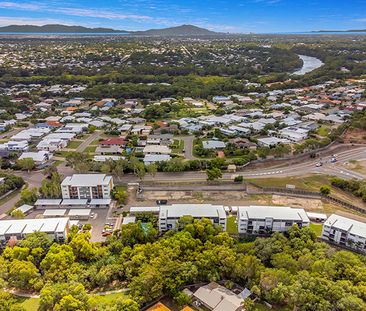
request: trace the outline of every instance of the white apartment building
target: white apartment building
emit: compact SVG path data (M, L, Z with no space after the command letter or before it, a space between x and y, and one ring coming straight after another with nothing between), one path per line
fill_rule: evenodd
M50 238L56 241L60 242L64 242L69 232L70 225L69 218L54 218L50 219L32 219L10 220L0 220L0 243L2 244L6 243L9 239L14 238L18 240L22 239L28 234L36 232L43 232L48 234Z
M286 207L268 206L244 206L238 208L238 214L237 218L239 234L267 234L273 232L285 232L296 223L300 227L309 226L310 221L305 211L302 209Z
M220 205L202 204L174 204L170 205L166 205L160 206L159 219L159 231L175 230L177 227L177 223L180 218L184 216L191 216L195 219L199 219L206 218L212 221L213 225L220 225L224 231L226 229L226 225L227 217L225 211L224 206Z
M366 253L366 223L361 222L351 219L334 214L332 214L324 223L322 233L322 239L337 244L341 246L346 246L361 252Z
M62 194L63 199L111 199L111 192L114 186L112 176L108 176L104 174L75 174L65 178L61 184Z

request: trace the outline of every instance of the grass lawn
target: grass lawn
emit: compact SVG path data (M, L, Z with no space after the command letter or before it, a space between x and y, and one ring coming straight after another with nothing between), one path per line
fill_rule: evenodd
M175 139L173 142L172 147L171 145L172 151L173 153L177 153L179 154L183 153L184 145L184 141L182 140Z
M323 224L319 224L311 223L310 226L311 229L315 232L318 237L320 237L322 233Z
M91 142L93 143L89 144L94 146L95 145L99 145L99 139L97 139Z
M253 310L256 311L263 311L272 310L285 311L289 311L294 309L288 306L278 307L273 307L272 309L268 307L264 304L260 303L256 303Z
M326 126L322 125L318 130L317 134L323 137L326 137L328 135L329 131L329 130Z
M76 141L70 141L67 146L67 148L71 149L75 149L79 147L81 145L82 141L74 140Z
M330 177L325 175L312 175L305 177L297 177L275 178L269 178L247 179L250 181L260 186L267 187L286 187L287 184L295 185L297 189L302 189L314 191L318 191L322 185L330 185Z
M38 298L27 298L16 296L17 301L18 301L20 306L22 307L27 311L37 311L39 307L40 301L40 299Z
M85 148L84 152L90 153L94 153L96 151L97 147L98 146L87 146L89 147Z
M114 293L101 296L96 296L100 299L105 302L112 302L118 299L124 299L128 297L128 295L126 293L122 292L120 293Z
M19 194L21 190L20 189L16 189L18 190L15 190L5 197L1 199L0 200L0 205L4 204L6 202L15 197Z
M238 234L238 226L236 222L236 217L234 216L229 216L227 220L227 229L226 231L230 234Z

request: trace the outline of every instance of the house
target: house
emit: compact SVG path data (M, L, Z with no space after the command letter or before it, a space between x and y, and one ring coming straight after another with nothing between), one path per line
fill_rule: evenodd
M99 142L100 145L104 147L109 146L114 146L123 147L128 143L122 138L108 138L110 139L103 140Z
M147 139L147 144L150 145L159 145L170 146L173 142L173 135L171 134L162 134L158 135L149 135Z
M202 305L209 310L216 311L239 311L244 310L242 305L243 299L240 295L236 295L235 293L228 289L214 282L209 284L201 287L197 289L193 296L196 300L196 305L198 306Z
M332 214L324 223L321 237L326 241L337 244L341 246L345 246L360 252L366 254L366 223L361 222L334 214Z
M290 142L289 140L281 138L273 137L263 137L265 138L261 138L257 139L258 143L259 146L266 147L273 147L278 145L279 144L289 144Z
M67 142L63 140L59 139L44 139L38 143L36 147L38 151L46 151L53 152L61 149L67 146Z
M177 229L177 223L180 218L184 216L190 216L195 219L199 219L206 218L211 220L213 224L221 226L224 231L226 230L226 225L227 217L223 205L199 204L173 204L171 205L161 205L159 213L159 229L161 232L169 230L173 230Z
M211 140L207 141L203 141L202 144L203 148L206 149L213 149L217 150L224 149L226 147L226 143L222 141L214 140Z
M29 150L29 148L28 141L9 141L9 142L2 144L0 144L0 150L15 151L20 151L24 152Z
M63 199L111 199L111 192L114 186L112 176L108 176L104 174L74 174L74 175L66 177L61 184L62 195Z
M33 159L34 162L36 166L40 166L44 165L52 158L52 154L50 152L46 151L40 151L36 152L23 152L19 158L17 159L20 160L28 158Z
M286 207L270 206L243 206L238 208L238 213L237 217L238 229L239 234L267 234L273 232L282 232L286 231L296 223L299 227L307 226L311 223L305 211L302 209Z
M160 155L165 154L171 154L171 150L168 146L160 145L148 145L144 147L143 152L145 155L148 154Z
M60 242L64 242L66 239L69 232L70 226L69 218L53 218L51 219L32 219L10 220L0 220L0 243L5 244L9 239L14 238L18 240L22 239L28 234L35 232L42 232L47 234L53 240Z
M98 146L95 151L95 154L100 155L119 155L121 154L123 150L121 147L114 145L107 145L103 146Z
M147 165L154 163L170 161L171 160L171 156L168 154L146 154L143 160L144 164Z

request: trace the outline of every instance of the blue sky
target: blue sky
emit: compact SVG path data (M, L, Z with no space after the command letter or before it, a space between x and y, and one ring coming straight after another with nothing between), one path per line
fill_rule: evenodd
M71 25L81 25L89 27L111 27L116 29L137 30L175 26L183 24L192 24L217 31L230 32L259 32L296 32L326 29L366 29L366 0L350 0L346 1L334 0L205 0L188 0L184 1L164 0L42 0L35 1L27 0L14 0L4 1L0 0L0 26L12 24L28 24L41 25L51 23L61 23Z

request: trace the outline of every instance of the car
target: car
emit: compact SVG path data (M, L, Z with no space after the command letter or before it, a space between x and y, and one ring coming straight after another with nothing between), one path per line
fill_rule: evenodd
M166 200L157 200L156 203L158 205L165 205L169 202Z
M91 218L94 218L95 217L95 213L93 211L90 215Z
M331 160L329 161L332 163L338 162L337 161L337 160L335 156L332 156Z
M316 167L320 167L324 164L322 162L318 162L317 164L316 162Z

